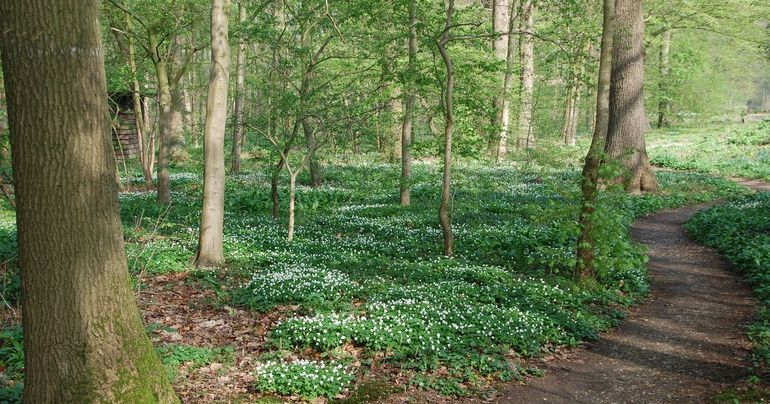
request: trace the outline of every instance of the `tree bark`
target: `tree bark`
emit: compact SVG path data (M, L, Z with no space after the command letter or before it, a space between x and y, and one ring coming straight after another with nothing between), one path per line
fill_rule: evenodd
M518 149L527 149L536 147L533 129L533 107L534 85L534 39L533 35L534 27L534 9L533 0L522 0L521 4L520 37L520 62L522 66L521 84L521 108L519 117L518 138Z
M196 267L214 267L222 265L224 261L223 246L223 230L225 174L224 142L227 110L227 98L230 62L230 52L228 35L230 4L230 0L212 0L211 23L211 65L207 101L207 113L204 136L204 170L203 203L199 236L199 247L196 259Z
M452 141L454 120L453 107L454 73L454 67L452 59L445 46L449 43L450 38L449 34L452 24L452 19L454 11L454 0L449 0L446 16L445 30L441 38L438 42L438 47L446 68L446 79L444 93L445 125L444 137L445 137L441 200L439 208L439 218L443 234L444 255L449 257L453 255L453 237L451 225L451 216L450 212L452 151Z
M168 79L171 93L171 109L168 117L169 121L167 127L169 131L167 135L169 142L169 156L172 161L177 162L185 162L189 157L185 137L184 116L185 106L184 91L180 83L182 74L186 68L186 63L182 55L183 44L179 35L173 35L172 44L172 61L169 71L170 75Z
M411 0L409 8L409 56L407 69L409 76L409 83L406 88L404 114L401 137L401 160L400 195L400 202L402 206L410 206L410 183L412 159L411 154L413 120L416 98L416 91L414 77L416 73L415 69L418 46L416 28L417 20L416 16L417 0Z
M158 33L150 29L149 36L150 52L156 72L158 95L159 129L157 139L159 146L157 162L157 177L158 181L157 194L157 200L161 203L167 204L171 202L170 184L169 161L171 147L170 128L172 109L172 100L166 59L161 56L158 51L159 43Z
M496 35L492 41L492 45L496 58L500 61L506 64L507 71L507 65L509 41L509 31L510 15L509 0L492 0L492 25L493 31ZM503 121L503 106L505 98L505 73L496 75L502 84L500 88L500 92L493 97L493 110L495 114L492 124L496 127L502 127ZM499 149L500 139L502 135L500 130L494 130L490 144L492 152L499 158Z
M662 37L661 50L660 48L659 71L660 75L659 80L659 92L658 115L658 127L660 128L669 126L669 99L668 78L670 70L670 50L672 38L672 33L670 29L663 32Z
M562 130L562 135L566 146L573 146L576 144L577 130L579 121L580 109L580 103L582 92L582 77L584 73L585 60L583 56L578 56L570 67L570 73L568 91L565 108L564 123Z
M231 171L234 173L239 173L241 169L241 158L243 135L244 103L245 81L245 66L247 47L243 32L239 34L236 64L236 88L234 114L232 147L232 164ZM245 0L240 0L238 4L239 18L239 24L244 24L246 20L246 7L244 3Z
M127 35L127 53L131 77L132 100L134 113L136 120L137 133L141 167L142 165L145 186L149 191L152 187L152 166L150 156L154 156L154 142L146 141L145 136L149 135L149 130L144 115L144 108L142 105L142 99L141 88L138 79L138 71L136 61L136 54L133 36ZM125 16L126 27L128 32L133 31L132 26L132 17L127 14Z
M103 52L100 36L98 0L7 0L0 3L0 43L7 94L14 173L16 182L19 265L22 270L22 302L25 364L24 401L31 403L66 402L150 402L172 403L177 401L165 372L145 332L130 284L124 250L114 174L115 166L107 107Z
M582 202L579 220L581 232L577 242L577 251L575 271L576 276L582 279L595 277L594 253L595 247L594 233L595 223L595 209L600 167L607 134L610 110L610 87L611 89L615 22L615 0L604 0L603 13L603 27L596 107L596 122L591 144L585 162L581 179Z
M308 119L303 119L302 126L307 146L307 152L309 155L310 187L316 188L320 187L322 182L320 165L317 159L316 150L316 144L315 133Z
M508 144L510 128L511 100L511 96L513 88L515 53L515 37L513 34L518 1L513 0L510 4L507 41L506 70L504 77L502 102L500 119L500 129L498 149L496 154L498 161L506 157L508 150Z
M618 0L615 13L616 25L614 36L612 81L610 91L610 110L607 141L605 151L609 160L619 162L625 169L626 173L615 181L622 182L627 191L634 194L646 191L656 192L658 188L657 180L649 162L645 144L644 133L649 125L644 110L643 81L644 71L643 44L644 24L641 0Z

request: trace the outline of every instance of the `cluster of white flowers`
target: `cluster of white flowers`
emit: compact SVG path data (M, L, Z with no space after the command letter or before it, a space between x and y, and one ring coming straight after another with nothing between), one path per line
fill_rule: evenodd
M254 368L255 386L258 390L265 392L274 392L285 395L298 394L304 397L314 397L324 395L332 398L354 379L352 372L343 364L336 362L328 362L299 359L291 362L281 361L267 361L259 364Z
M329 298L353 291L359 286L342 272L317 266L311 266L301 263L287 263L279 262L262 271L254 273L246 287L253 292L254 296L265 301L279 303L300 302L312 296L323 296Z

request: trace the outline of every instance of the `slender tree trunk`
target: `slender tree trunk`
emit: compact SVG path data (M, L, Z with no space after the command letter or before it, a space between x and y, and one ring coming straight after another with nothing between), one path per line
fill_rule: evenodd
M173 48L171 69L170 73L169 82L171 94L171 107L168 125L169 154L170 159L175 162L185 162L189 157L185 137L184 119L185 101L181 81L181 74L177 71L186 67L181 53L183 44L179 35L173 35L172 44Z
M605 147L609 117L609 102L612 77L612 65L615 25L615 0L604 0L603 13L604 13L596 107L596 122L591 144L585 162L581 179L582 202L579 220L581 232L578 239L575 275L581 279L594 278L596 273L594 260L595 242L594 236L595 222L595 208L599 177L599 171L602 159L602 153Z
M573 146L576 144L577 129L579 121L579 110L582 91L582 82L581 78L584 73L584 69L585 59L582 57L578 57L571 69L569 80L568 92L566 101L564 121L562 132L563 139L566 145Z
M225 174L224 140L227 109L227 98L230 62L230 54L228 34L230 5L230 0L212 0L211 25L211 72L209 82L207 101L207 115L204 133L204 160L203 208L201 217L199 247L196 259L196 267L212 267L222 265L224 261L223 246L223 230Z
M295 121L291 134L282 151L279 151L280 155L279 161L274 168L271 181L272 218L279 219L280 211L278 185L279 177L282 170L287 166L286 163L285 156L288 156L292 148L299 129L299 123Z
M137 134L138 139L140 161L143 171L145 186L148 190L152 188L152 167L148 158L149 153L154 153L154 150L150 149L148 154L147 148L154 146L145 142L145 137L149 132L144 115L144 109L142 102L141 88L138 79L138 71L136 63L136 54L134 40L131 35L127 35L128 61L131 74L131 84L133 109L136 120ZM125 17L127 31L131 32L133 23L130 15L126 14Z
M417 20L416 16L417 0L410 1L409 16L409 57L407 70L409 75L409 83L406 89L404 115L401 136L402 136L401 159L400 196L400 202L402 206L410 206L410 181L412 161L411 152L414 108L416 99L416 91L414 79L416 59L418 50L418 45L416 29Z
M238 44L236 66L236 88L233 129L232 150L232 164L231 171L234 173L239 173L241 169L241 154L243 135L244 102L245 82L245 64L247 48L247 44L242 31L239 35ZM244 3L245 0L240 0L238 4L239 18L239 24L244 24L246 20L246 7Z
M152 402L171 403L178 401L143 326L130 284L123 242L114 172L115 166L107 107L103 52L100 36L98 0L7 0L0 4L0 37L16 187L19 264L22 271L22 301L24 344L24 401L30 403Z
M145 144L145 161L147 165L146 170L150 173L144 175L149 175L150 177L155 168L155 156L156 134L157 132L154 124L150 125L149 98L143 97L143 101L141 105L142 111L141 113L144 124L144 130L147 134L144 144ZM152 184L150 181L150 187Z
M306 119L302 120L302 125L307 145L307 152L309 155L310 185L314 188L320 187L322 182L320 165L317 159L316 152L316 144L315 133L311 126L310 122Z
M510 4L507 41L506 70L504 78L500 127L499 141L497 153L497 157L498 161L507 155L510 129L511 97L513 88L514 78L515 56L515 37L513 34L518 1L514 0Z
M446 68L446 80L444 92L445 124L444 166L443 167L441 200L439 210L439 218L443 233L444 256L453 256L453 238L451 226L450 202L451 196L452 141L454 120L453 107L454 73L454 67L452 59L446 48L450 38L449 32L452 25L452 19L454 11L454 0L449 0L446 17L445 29L441 38L437 44Z
M533 0L522 0L521 4L520 29L521 33L520 40L520 62L522 66L521 89L521 108L519 117L518 138L518 148L523 150L536 147L533 129L533 107L534 85L534 38L532 34L534 31L534 9Z
M640 0L618 0L616 6L616 27L614 41L612 82L610 92L610 110L607 143L605 149L608 158L619 162L627 171L618 181L622 182L628 192L636 194L646 191L656 192L658 188L656 176L650 165L645 144L644 133L649 126L644 109L643 84L644 67L643 46L644 23L641 2Z
M510 13L509 0L492 0L492 19L493 31L497 36L492 40L492 45L496 58L505 63L507 72L508 49L510 45L509 36ZM495 114L492 123L497 128L502 128L503 124L503 119L505 96L505 79L506 73L498 75L497 79L502 85L499 94L496 94L493 99L493 110ZM494 129L490 141L491 151L499 160L499 146L502 135L502 130Z
M670 29L663 32L660 53L659 68L660 72L659 83L658 123L658 128L669 126L669 99L668 82L670 67L670 50L672 38L672 33Z
M156 72L158 95L159 124L158 139L159 146L157 162L157 175L158 179L157 198L158 202L166 204L171 202L170 183L169 162L171 146L170 129L172 106L171 88L168 79L168 73L166 61L158 52L159 42L158 34L150 30L149 35L150 50Z
M296 182L296 178L299 171L295 172L290 172L289 202L288 215L288 235L287 239L289 242L293 241L294 236L295 218L295 202Z

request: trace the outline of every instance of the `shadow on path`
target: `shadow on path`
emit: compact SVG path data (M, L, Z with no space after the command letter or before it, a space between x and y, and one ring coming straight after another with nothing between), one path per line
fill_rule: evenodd
M648 301L633 311L627 321L586 349L568 352L566 359L544 362L545 378L528 380L528 385L507 386L498 401L508 403L705 403L720 391L747 376L749 345L743 326L751 320L755 306L750 291L729 268L728 264L714 251L693 242L684 231L682 224L705 205L698 205L658 213L639 220L631 226L632 239L648 246L650 259L648 267L652 280L651 293ZM753 181L737 181L758 190L770 191L770 184Z

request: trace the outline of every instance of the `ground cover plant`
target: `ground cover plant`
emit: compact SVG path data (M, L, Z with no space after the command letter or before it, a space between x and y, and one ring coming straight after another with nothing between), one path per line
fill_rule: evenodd
M225 313L226 318L250 317L255 325L232 336L232 372L247 382L249 395L276 394L291 398L343 397L375 379L455 395L480 394L496 381L518 379L535 372L524 359L591 340L623 318L623 310L644 296L648 287L643 249L631 242L626 228L634 218L662 209L742 193L730 182L698 174L659 173L663 193L633 197L610 188L601 197L597 237L598 281L578 284L571 278L577 234L578 172L534 167L526 171L509 167L461 166L456 174L453 208L457 247L455 258L442 258L441 232L435 215L439 196L438 167L427 163L415 165L411 207L398 206L398 168L387 163L326 166L323 188L297 187L297 232L293 242L287 243L285 222L270 218L269 175L258 169L228 178L225 226L227 268L215 271L193 270L190 261L196 247L201 178L197 172L179 172L173 175L173 202L170 206L158 205L152 192L123 193L120 197L129 264L137 293L173 292L182 286L169 281L182 272L186 287L207 292L208 299L194 304ZM189 378L176 375L181 364L192 375L198 366L211 374L210 362L221 363L222 349L180 340L186 326L170 316L144 313L152 318L150 330L178 390L186 392ZM219 322L210 322L206 331L224 329ZM163 279L164 287L152 289L156 279Z
M770 121L766 120L761 122L725 126L714 129L697 128L669 129L657 130L651 134L648 149L653 164L673 169L765 180L770 180Z
M710 208L695 215L686 225L687 230L699 241L707 245L718 249L735 268L743 274L753 287L759 306L754 323L749 328L749 337L754 347L752 359L755 367L755 374L767 377L770 370L770 235L770 193L760 193L745 198Z

